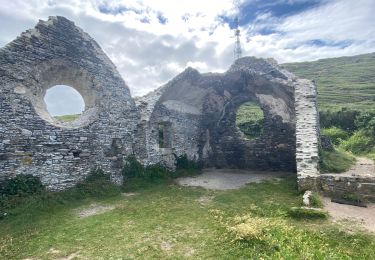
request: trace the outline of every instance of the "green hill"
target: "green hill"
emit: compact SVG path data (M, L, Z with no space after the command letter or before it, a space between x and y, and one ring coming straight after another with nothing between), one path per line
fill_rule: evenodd
M325 110L329 108L338 109L344 107L359 110L375 110L375 53L370 53L361 55L346 57L323 59L311 62L291 63L282 64L282 66L300 77L315 80L318 88L318 101L320 110Z

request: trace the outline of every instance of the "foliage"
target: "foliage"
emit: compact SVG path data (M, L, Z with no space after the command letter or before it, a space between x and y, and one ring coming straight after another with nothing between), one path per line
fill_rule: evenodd
M8 182L13 183L23 183L16 189L11 189L19 192L6 195L3 192L0 203L0 217L15 215L19 214L23 207L28 209L43 210L48 207L73 203L74 202L92 198L99 199L114 196L120 193L120 188L112 183L109 176L104 173L101 169L95 168L87 175L85 179L80 182L74 187L65 190L61 192L55 192L47 191L41 184L38 178L32 178L28 175L23 176L20 178L24 181L19 181L19 178L10 179ZM28 193L24 192L26 186ZM11 187L14 187L12 183Z
M247 138L251 139L259 137L262 133L263 131L264 117L262 109L255 103L253 102L247 102L242 105L241 105L237 111L236 118L236 123L240 130L244 133Z
M324 205L320 196L320 195L315 192L312 192L312 193L309 198L310 200L310 206L316 208L323 208Z
M347 150L359 155L364 154L375 151L375 137L371 135L372 134L365 130L360 130L356 132L350 137L350 138L342 142L340 146L346 150Z
M139 178L144 176L145 168L136 158L134 155L131 155L126 158L124 168L123 166L122 174L124 178L125 181L132 178Z
M160 164L156 164L144 166L138 161L134 155L132 155L126 158L125 165L122 171L124 177L125 185L138 187L143 186L142 182L154 182L160 180L166 180L188 175L193 175L199 173L199 167L197 163L188 159L186 153L185 155L177 156L175 154L176 164L176 170L174 171L168 169L164 166Z
M80 117L82 115L80 114L73 114L69 115L55 116L54 118L62 122L70 122L74 121Z
M326 110L320 111L320 123L321 127L326 128L333 128L333 127L337 128L344 129L344 131L351 133L357 129L357 127L355 123L356 119L361 113L360 111L354 110L350 110L346 108L341 108L341 110Z
M288 215L291 217L295 219L325 219L328 217L328 213L322 210L313 209L309 208L301 207L293 207L289 210Z
M343 151L339 149L336 149L332 151L327 151L320 149L319 152L319 167L321 172L326 173L337 173L344 172L350 169L350 168L355 162L355 157L350 154L350 153Z
M335 127L325 128L321 129L322 136L323 135L329 137L334 145L339 145L342 140L345 140L349 138L349 134L345 131L339 128L334 126Z
M94 168L85 178L83 181L79 182L76 186L65 191L61 193L65 198L70 199L81 199L89 197L93 198L97 198L108 197L118 194L120 192L120 188L111 182L109 175L105 173L102 169L98 168Z
M10 196L14 195L21 196L25 196L38 193L44 191L44 187L39 178L35 176L27 174L20 174L13 178L7 180L1 183L0 184L0 195L3 196Z
M351 202L359 203L363 202L363 197L361 195L353 193L347 193L342 196L343 199Z
M367 131L373 136L375 136L375 112L364 112L366 113L361 113L355 120L355 124L358 130L359 129L363 129Z
M188 175L195 174L200 172L200 167L198 163L196 161L188 159L187 155L185 154L178 156L174 154L175 158L175 162L176 170L178 176L184 175Z

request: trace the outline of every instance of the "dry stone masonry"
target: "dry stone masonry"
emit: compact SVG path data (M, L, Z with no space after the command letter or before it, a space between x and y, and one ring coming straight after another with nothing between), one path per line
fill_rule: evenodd
M318 172L318 116L316 104L316 87L312 82L299 79L287 71L279 67L275 61L247 57L239 59L224 73L200 73L190 67L165 85L143 97L133 100L128 88L112 63L94 40L70 21L62 17L50 17L48 21L40 21L35 28L27 31L0 50L0 181L22 173L37 175L51 190L60 190L73 185L80 180L95 166L100 167L110 174L115 182L122 182L120 171L126 156L133 154L144 164L161 163L168 167L174 167L175 157L185 154L205 167L234 168L274 171L296 171L302 188L315 188ZM68 85L76 89L84 98L86 109L78 119L70 123L61 123L49 115L43 99L47 89L58 84ZM265 119L263 134L257 139L246 140L234 122L237 108L246 101L256 102L263 111Z

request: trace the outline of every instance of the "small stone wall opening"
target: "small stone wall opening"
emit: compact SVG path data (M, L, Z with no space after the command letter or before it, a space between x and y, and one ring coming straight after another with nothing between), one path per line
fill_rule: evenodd
M253 102L245 102L237 109L236 116L236 124L239 129L243 134L243 138L251 140L252 139L258 138L263 134L264 116L263 111L257 103Z
M46 108L50 115L55 119L61 122L61 123L72 122L78 119L81 115L85 109L85 103L83 98L79 92L73 88L69 86L65 85L57 85L48 89L44 97L44 100L46 104Z
M160 122L162 123L158 123L158 140L159 148L172 148L172 136L171 123L169 122Z

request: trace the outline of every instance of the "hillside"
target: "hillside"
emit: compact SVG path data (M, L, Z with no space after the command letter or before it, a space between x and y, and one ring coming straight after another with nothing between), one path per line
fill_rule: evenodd
M370 53L361 55L346 57L324 59L312 62L290 63L282 64L282 66L300 77L315 80L318 88L318 99L320 110L325 110L329 108L335 108L346 107L361 110L375 110L375 53Z

